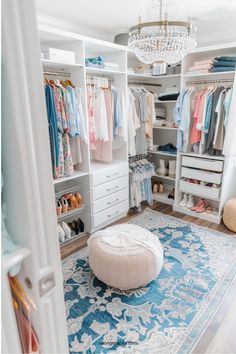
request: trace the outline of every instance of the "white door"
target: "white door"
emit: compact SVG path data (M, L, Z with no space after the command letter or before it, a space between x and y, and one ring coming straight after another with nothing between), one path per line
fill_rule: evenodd
M65 311L59 244L57 237L57 229L53 191L48 131L40 59L40 53L36 22L36 14L33 0L4 0L2 9L3 31L2 65L3 83L2 90L3 94L2 135L2 170L5 183L5 197L7 208L7 223L10 234L17 243L31 251L30 255L24 260L20 276L23 282L26 277L32 282L32 289L26 288L37 307L37 312L33 313L33 325L40 340L41 353L68 353ZM12 323L12 313L6 311L7 305L11 304L8 291L3 293L2 300L2 318L4 353L20 352L16 345L19 339Z

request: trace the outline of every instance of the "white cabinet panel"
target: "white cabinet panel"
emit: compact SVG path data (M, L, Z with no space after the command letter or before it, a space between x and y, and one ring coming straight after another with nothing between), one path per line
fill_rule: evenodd
M188 156L183 156L182 159L182 164L183 166L187 166L195 168L203 169L212 171L216 171L221 172L223 169L223 161L217 160L214 159L214 160Z
M128 188L128 176L126 176L104 184L100 185L101 186L94 187L93 192L93 200L96 200L102 198L106 196L117 192L123 189Z
M192 183L181 180L180 181L180 191L181 191L185 193L189 193L196 196L203 198L206 198L214 200L218 200L220 195L220 188L213 188L211 187L203 186L199 184Z
M107 168L101 169L103 170L96 171L92 173L92 185L95 186L108 182L121 177L127 175L128 171L128 168L127 163L126 163Z
M190 168L182 167L181 172L181 177L195 179L206 182L211 183L221 184L222 174L220 173L216 173L208 171L204 171L204 170Z
M112 222L113 219L119 217L117 216L121 215L128 210L128 201L123 201L125 202L120 203L115 206L105 210L99 213L95 214L93 219L94 221L93 223L95 227L106 222Z
M128 189L124 189L116 193L110 195L104 198L99 199L93 202L93 210L94 214L95 214L102 211L103 210L111 207L123 201L128 200Z

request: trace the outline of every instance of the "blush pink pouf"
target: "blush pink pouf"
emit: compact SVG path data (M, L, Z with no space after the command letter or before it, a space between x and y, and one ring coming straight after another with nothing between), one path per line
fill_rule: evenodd
M136 225L130 224L119 224L97 232L90 236L88 241L89 257L89 263L91 268L98 279L108 285L122 290L135 289L146 285L158 276L163 266L163 250L160 242L157 236L146 229Z

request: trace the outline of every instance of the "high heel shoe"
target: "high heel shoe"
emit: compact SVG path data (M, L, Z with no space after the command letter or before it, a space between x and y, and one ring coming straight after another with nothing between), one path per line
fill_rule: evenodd
M75 220L74 220L70 223L68 223L68 225L70 228L75 234L75 235L79 234L79 226Z
M57 215L61 215L62 211L62 206L60 200L57 200L56 203L56 211Z
M78 203L78 205L82 204L82 197L80 193L78 191L75 195L75 197Z
M157 194L159 190L158 182L157 184L156 181L153 185L152 193L153 192L155 194Z
M163 182L159 182L159 193L163 193L164 191L164 187Z
M66 199L66 198L63 197L60 201L62 205L62 212L64 213L68 212L68 203Z
M80 218L79 218L76 223L79 230L79 234L80 233L84 232L84 224Z
M65 195L65 197L68 203L68 210L71 210L79 207L79 205L76 198L73 194L67 194L69 195Z
M168 199L173 199L174 201L175 192L175 188L173 188L169 194L168 197Z

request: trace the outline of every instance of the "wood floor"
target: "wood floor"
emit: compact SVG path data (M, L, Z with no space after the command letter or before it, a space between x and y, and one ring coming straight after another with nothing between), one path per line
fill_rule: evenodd
M186 221L194 223L200 226L206 227L231 235L235 234L229 230L225 227L223 223L219 225L190 216L177 212L173 211L171 206L162 203L156 202L152 207L148 206L154 210L176 217ZM67 244L61 247L61 255L62 259L63 259L86 246L86 242L89 235L87 235L80 239ZM139 213L131 210L126 217L121 219L115 223L120 223L127 222L133 217ZM147 205L143 205L144 209Z
M192 353L195 354L201 354L205 353L210 354L236 354L236 339L235 335L236 331L236 281L234 281L229 289L217 311L213 317L207 328L202 335ZM177 212L173 211L171 206L157 202L151 207L152 209L196 224L205 227L222 232L229 235L236 235L225 227L223 223L219 225L199 219ZM61 256L63 259L86 246L86 242L89 234L82 239L70 243L61 248ZM130 211L126 218L121 219L118 223L126 222L139 213L134 211Z

